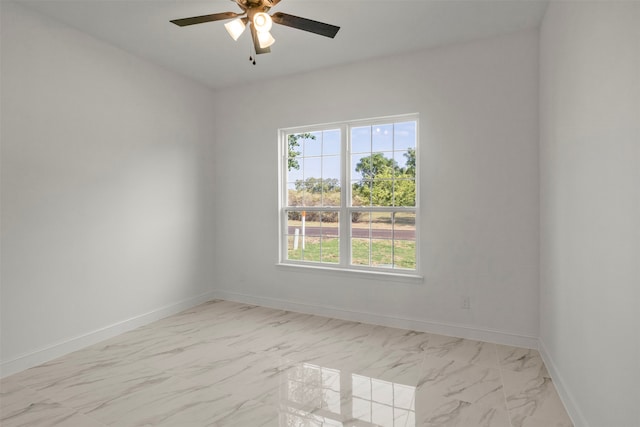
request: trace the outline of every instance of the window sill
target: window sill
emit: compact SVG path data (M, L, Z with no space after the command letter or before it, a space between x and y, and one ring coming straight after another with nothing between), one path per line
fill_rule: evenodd
M391 272L363 270L356 269L334 268L325 266L321 266L302 264L279 263L275 265L279 269L298 272L326 274L344 277L381 280L382 281L388 281L419 284L424 282L424 277L418 274Z

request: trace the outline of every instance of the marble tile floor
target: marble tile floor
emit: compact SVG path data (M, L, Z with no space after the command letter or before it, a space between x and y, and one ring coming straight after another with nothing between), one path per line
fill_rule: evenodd
M488 343L321 317L225 301L215 300L41 365L0 380L0 423L3 427L26 426L145 426L340 427L436 427L568 427L572 425L537 351Z

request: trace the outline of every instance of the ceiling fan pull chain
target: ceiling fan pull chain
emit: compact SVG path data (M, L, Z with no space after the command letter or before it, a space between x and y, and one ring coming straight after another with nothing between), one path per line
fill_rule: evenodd
M249 47L249 53L250 51L249 61L253 63L253 65L257 65L256 64L255 56L258 56L256 55L254 55L252 50L253 48L253 46L250 42Z

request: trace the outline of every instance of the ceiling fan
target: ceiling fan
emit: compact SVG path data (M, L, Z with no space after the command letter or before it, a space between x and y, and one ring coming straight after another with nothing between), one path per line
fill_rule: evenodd
M225 28L233 39L237 40L249 24L256 55L271 52L270 47L275 41L270 32L273 22L283 25L321 35L330 38L334 38L340 27L300 17L280 12L271 15L267 13L272 7L278 4L281 0L232 0L242 9L242 13L228 12L171 20L171 22L180 27L215 21L235 19L225 24Z

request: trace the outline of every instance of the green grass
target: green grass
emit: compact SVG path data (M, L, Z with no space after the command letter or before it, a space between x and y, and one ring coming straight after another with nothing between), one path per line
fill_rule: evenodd
M339 238L306 237L304 251L302 248L302 239L300 236L298 249L294 251L293 247L294 237L290 236L288 239L288 259L297 260L301 260L336 264L339 263Z
M415 269L415 241L398 240L394 241L377 239L352 239L352 264L379 267ZM288 240L288 260L300 260L325 263L339 263L339 239L333 238L307 237L304 250L300 239L298 250L293 249L294 236L290 236Z

